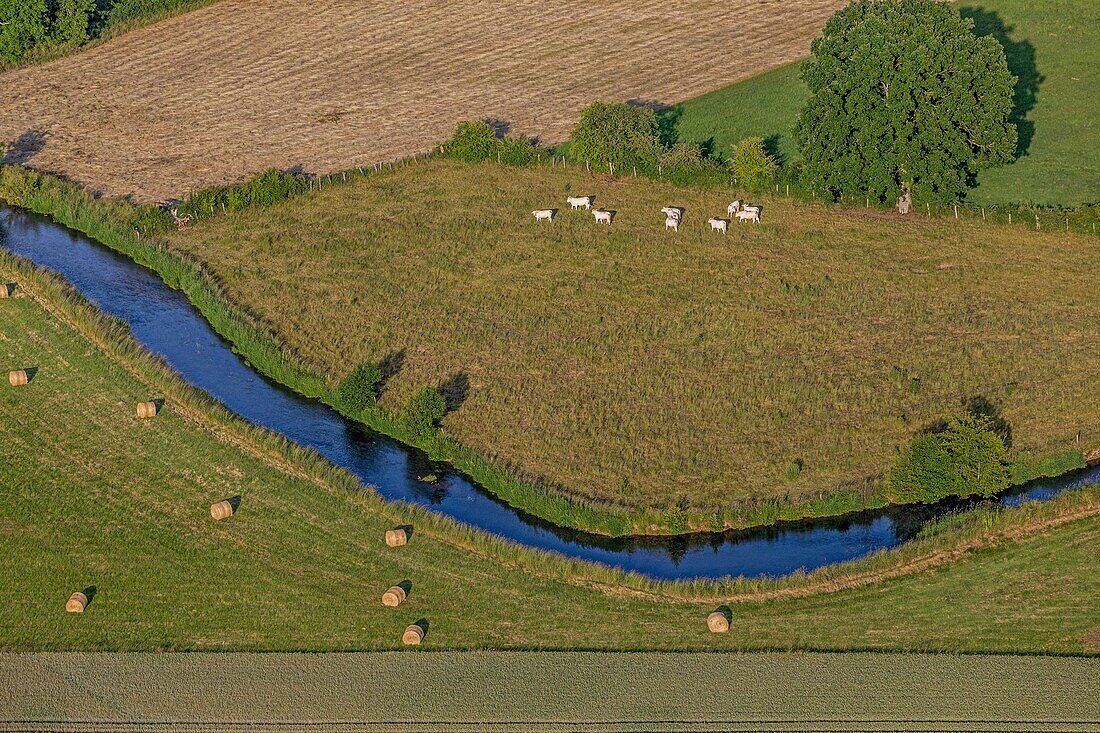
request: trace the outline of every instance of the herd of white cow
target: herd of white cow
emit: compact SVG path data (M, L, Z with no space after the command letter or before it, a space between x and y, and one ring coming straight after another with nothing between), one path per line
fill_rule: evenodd
M761 207L748 205L740 200L734 200L727 208L728 219L722 218L709 218L708 222L712 231L726 233L730 221L736 218L739 223L750 221L758 224L760 221ZM605 209L593 209L594 196L566 197L566 201L573 210L584 209L591 212L597 223L612 224L613 211ZM685 210L681 207L667 206L659 209L665 216L665 228L678 232ZM537 223L543 221L553 222L557 209L550 208L531 211Z

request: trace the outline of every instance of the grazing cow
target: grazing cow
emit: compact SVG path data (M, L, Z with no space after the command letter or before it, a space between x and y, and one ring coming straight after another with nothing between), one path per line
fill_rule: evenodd
M739 223L746 221L751 221L756 224L760 223L760 213L758 210L754 211L744 209L736 214Z
M707 220L711 227L712 231L719 231L724 234L727 234L728 219L711 218Z
M666 215L665 225L666 229L672 229L677 232L681 220L677 217L672 215Z
M555 212L555 209L544 209L540 210L531 211L537 222L544 220L552 223Z
M594 196L579 196L577 197L567 197L566 202L570 204L573 210L583 208L587 210L591 210L591 206L594 200Z
M612 223L612 212L608 210L598 209L591 211L597 223L603 222L609 225Z
M684 209L680 207L675 207L667 206L661 208L660 211L666 214L667 217L673 217L681 221L683 218Z
M742 200L734 200L727 208L727 213L731 218L740 211L742 204Z
M758 214L761 213L761 206L755 206L743 205L741 209L742 212L753 212Z

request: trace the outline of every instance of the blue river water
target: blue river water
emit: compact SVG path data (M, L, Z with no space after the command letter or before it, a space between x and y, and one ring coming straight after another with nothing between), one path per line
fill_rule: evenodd
M668 537L605 538L554 526L509 507L447 466L433 465L421 454L347 419L320 403L297 395L265 379L219 337L183 294L168 287L157 275L109 249L46 218L0 206L0 246L63 276L103 311L128 323L136 340L161 356L186 380L210 394L239 416L313 449L375 487L385 499L420 504L465 523L525 545L665 579L778 576L857 558L897 545L913 537L928 520L974 505L972 500L953 500L931 505L893 507L827 519L790 522L750 530ZM1046 479L1012 490L997 500L1007 505L1046 500L1065 490L1100 482L1100 466L1052 479ZM431 484L420 479L430 473L440 477Z

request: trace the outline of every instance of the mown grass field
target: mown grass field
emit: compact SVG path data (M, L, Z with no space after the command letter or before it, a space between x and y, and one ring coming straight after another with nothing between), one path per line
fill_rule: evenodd
M577 731L1006 731L1096 731L1100 708L1097 696L1088 694L1100 672L1100 659L872 654L452 653L428 654L192 654L0 655L0 715L0 730L9 729L3 721L21 721L20 731L55 730L29 721L94 721L85 730L122 730L126 721L145 721L142 730L213 730L245 729L255 723L267 730L302 730L309 721L328 720L332 730L449 731Z
M317 192L278 205L209 219L170 239L171 246L196 257L219 279L231 299L268 324L288 348L335 383L362 360L400 364L382 394L382 404L398 409L413 389L440 384L455 396L443 427L462 442L572 496L638 509L679 507L704 512L773 500L796 502L866 486L889 469L894 450L931 422L960 412L973 397L989 400L1012 426L1013 456L1046 455L1100 443L1100 398L1093 386L1100 341L1100 283L1089 272L1097 247L1092 238L943 220L891 221L847 210L766 198L763 225L733 225L727 237L710 232L704 218L722 213L735 192L681 190L641 179L610 180L546 165L523 170L431 160ZM612 227L598 227L586 212L561 212L556 223L536 225L529 212L583 191L618 213ZM687 218L680 234L663 231L660 205L686 206Z
M9 71L0 76L0 140L21 140L19 161L86 184L91 190L147 202L179 197L205 186L236 181L270 167L294 167L322 174L435 148L463 120L497 118L515 132L556 143L568 138L580 108L597 99L665 104L679 101L799 58L830 15L844 5L843 0L788 0L758 13L758 2L734 0L717 12L713 2L693 0L654 7L626 0L517 3L506 8L484 0L453 1L442 14L435 5L405 0L387 5L385 13L362 3L303 4L300 0L222 0L49 64Z
M0 367L38 369L29 386L0 389L0 606L0 648L11 651L80 650L363 650L398 648L406 624L423 619L429 624L425 649L875 649L1094 652L1100 617L1095 549L1100 489L1093 487L1046 505L960 521L904 548L841 567L778 582L661 584L517 548L416 509L387 504L314 457L232 419L180 383L85 305L74 304L40 276L21 268L14 277L25 288L0 303ZM735 618L730 634L714 635L705 630L705 615L725 601ZM207 510L213 501L240 495L238 515L215 525ZM384 529L413 523L413 541L400 551L384 547ZM387 586L411 582L410 598L397 609L383 608L378 599ZM78 616L63 611L70 592L95 586L89 610ZM167 407L153 420L133 418L136 401L164 397Z
M957 4L962 15L975 19L975 32L995 35L1004 47L1011 72L1019 77L1015 101L1021 142L1018 159L1011 166L984 172L969 199L981 204L1024 203L1071 206L1100 201L1100 108L1095 91L1100 85L1100 45L1094 42L1094 30L1100 23L1100 4L1067 0L971 0ZM665 114L675 121L681 139L701 142L712 141L714 151L728 156L731 145L747 135L769 138L782 159L789 161L799 157L790 130L808 92L798 76L797 62L680 103Z

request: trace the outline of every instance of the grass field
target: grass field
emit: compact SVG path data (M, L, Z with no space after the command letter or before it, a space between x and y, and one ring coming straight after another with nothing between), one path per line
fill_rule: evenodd
M958 3L962 15L975 19L975 32L994 35L1003 44L1011 71L1018 77L1015 114L1021 138L1020 157L1013 165L983 173L970 199L978 203L1032 203L1070 206L1100 201L1100 109L1095 91L1100 85L1100 45L1093 40L1094 29L1100 24L1100 4L1070 0L970 0ZM700 142L712 141L715 152L728 155L730 145L749 135L767 138L785 161L798 158L790 129L808 92L798 76L798 64L792 64L686 101L666 113L677 121L680 138Z
M382 503L372 491L359 491L350 476L231 418L179 382L106 321L64 295L40 275L0 257L4 277L11 271L22 288L0 305L0 367L38 369L29 386L0 389L0 438L4 459L0 490L0 648L7 650L339 650L396 648L405 624L428 620L427 649L882 649L1080 652L1092 650L1100 623L1095 546L1100 537L1100 487L1086 489L1049 504L961 520L891 553L779 582L663 584L515 547L413 508ZM728 635L707 633L704 616L722 602L731 604L735 624ZM401 551L386 549L381 540L385 528L413 523L413 542ZM411 596L398 610L383 608L377 600L386 586L410 581ZM210 502L240 495L238 516L215 525L207 515ZM80 617L64 613L63 602L73 590L96 587L88 611ZM166 408L152 421L133 419L134 403L152 397L166 398Z
M468 731L792 731L1100 731L1100 701L1088 693L1100 672L1100 659L869 654L441 653L427 655L387 654L296 655L290 654L172 654L0 655L0 730L58 730L32 721L72 721L73 730L117 731L128 721L144 721L142 730L242 730L303 730L310 721L326 721L332 731L376 730L462 733Z
M748 0L737 0L716 13L714 4L700 0L650 7L626 0L598 3L512 3L506 11L486 0L462 0L441 14L434 4L406 0L388 5L385 14L369 5L327 2L306 5L296 0L224 0L132 33L57 62L0 74L0 140L19 140L17 159L89 185L92 190L149 201L184 195L189 190L239 179L266 168L299 166L322 173L427 150L447 138L459 121L487 117L502 119L518 132L554 142L567 138L580 108L596 99L669 103L691 97L805 55L810 40L844 0L798 0L770 4L766 13Z
M943 220L888 221L849 211L768 199L763 226L735 226L725 238L707 231L704 216L719 214L734 193L684 191L640 179L611 181L549 166L519 170L432 160L254 211L213 218L171 238L171 246L195 256L219 279L232 299L270 325L288 348L335 383L359 361L400 358L401 367L386 385L381 402L397 409L412 391L426 384L445 385L458 395L443 423L447 432L484 454L574 496L640 510L676 507L705 513L773 499L796 502L852 490L875 497L871 483L889 467L895 447L976 396L990 400L1012 426L1013 454L1047 455L1100 443L1100 396L1093 390L1100 317L1088 304L1100 300L1100 284L1089 272L1096 244L1089 238ZM619 211L612 228L596 227L590 214L563 212L553 225L535 225L529 210L562 202L569 191L597 194L597 203ZM680 235L663 232L658 207L673 201L689 210Z

